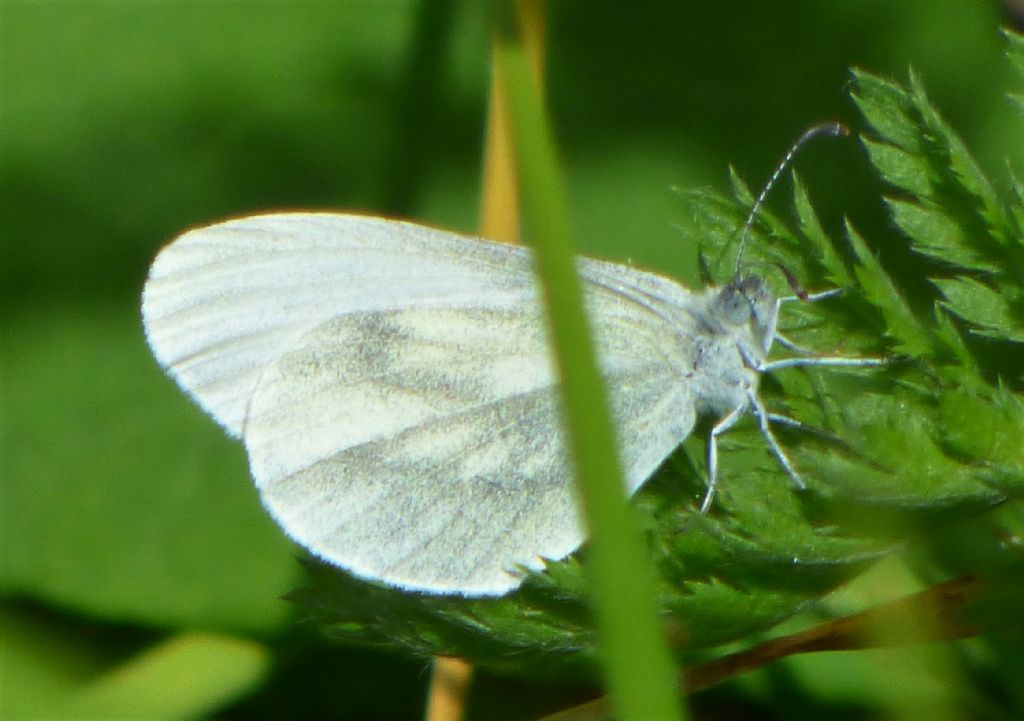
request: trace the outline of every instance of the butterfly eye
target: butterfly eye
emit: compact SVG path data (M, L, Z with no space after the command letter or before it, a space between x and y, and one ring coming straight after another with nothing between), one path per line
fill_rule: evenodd
M750 304L741 287L731 285L723 289L718 300L722 321L730 325L742 325L750 319L751 311Z
M763 280L758 275L750 275L743 280L739 287L740 292L751 302L754 302L766 293L766 288Z

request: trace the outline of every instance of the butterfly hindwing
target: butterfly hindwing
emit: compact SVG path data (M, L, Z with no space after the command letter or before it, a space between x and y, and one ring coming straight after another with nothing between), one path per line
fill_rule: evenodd
M253 473L268 508L295 539L325 559L362 575L417 589L474 595L505 592L519 583L509 571L518 565L539 569L542 558L562 558L581 544L583 533L575 509L555 373L539 308L532 302L510 309L432 308L339 316L314 331L264 373L250 407L245 433ZM694 419L686 387L653 346L643 347L644 329L628 323L638 311L612 296L591 303L591 308L614 304L618 311L593 312L599 337L617 336L599 345L630 487L636 488L688 433ZM623 335L632 327L631 342Z

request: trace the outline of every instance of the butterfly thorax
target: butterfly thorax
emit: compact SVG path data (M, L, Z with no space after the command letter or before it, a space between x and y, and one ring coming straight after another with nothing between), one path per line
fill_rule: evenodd
M692 384L698 414L720 416L746 404L749 392L757 389L759 370L770 348L775 332L778 302L758 275L735 279L726 286L708 289L703 296L698 319L702 332L697 335L694 352Z

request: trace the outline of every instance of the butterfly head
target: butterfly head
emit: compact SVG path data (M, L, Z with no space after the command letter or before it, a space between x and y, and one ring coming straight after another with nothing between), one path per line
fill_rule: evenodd
M761 277L757 275L738 276L719 290L713 302L712 314L722 329L728 332L740 332L746 327L757 346L767 353L774 338L778 309L778 301Z

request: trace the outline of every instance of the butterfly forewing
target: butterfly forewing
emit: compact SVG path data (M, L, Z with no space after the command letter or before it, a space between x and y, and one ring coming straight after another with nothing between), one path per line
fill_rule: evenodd
M240 435L247 407L260 373L306 333L340 312L400 309L416 302L446 302L472 306L496 307L518 301L519 295L533 293L528 256L524 249L490 243L468 244L463 237L413 224L361 216L326 214L279 214L243 218L187 232L162 251L152 265L143 296L143 318L148 340L162 366L232 435Z

